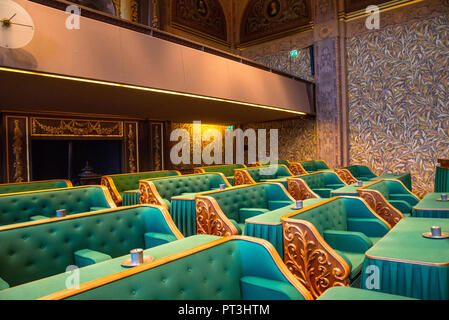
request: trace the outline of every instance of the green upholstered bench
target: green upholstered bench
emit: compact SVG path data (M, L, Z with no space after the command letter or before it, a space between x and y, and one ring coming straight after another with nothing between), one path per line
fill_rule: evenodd
M387 180L381 179L365 185L357 189L359 194L371 207L375 211L392 226L396 225L404 216L410 216L412 212L412 208L421 200L406 188L403 183L395 179Z
M176 227L165 209L157 206L140 205L138 206L118 208L51 219L26 223L14 226L0 227L0 278L12 287L65 272L67 267L73 265L81 267L128 254L130 250L137 248L151 248L183 237Z
M239 235L243 234L246 219L278 209L286 207L290 207L294 205L294 200L287 192L285 188L279 183L257 183L255 184L238 186L224 190L220 190L199 194L195 196L196 208L197 234L211 234L220 236Z
M317 197L326 198L331 198L331 191L338 189L346 185L335 172L329 171L321 171L286 179L288 180L288 188L289 192L293 195L296 200L304 200L304 197L309 198Z
M222 173L206 173L202 174L196 174L173 177L160 178L147 180L141 180L139 189L140 195L140 202L143 204L147 203L160 205L168 209L175 223L184 236L188 236L196 234L196 219L195 202L194 198L195 194L219 189L220 185L224 184L226 188L231 187L230 184Z
M307 173L311 173L319 171L332 170L327 164L324 160L314 160L310 161L305 161L299 162L303 168Z
M287 166L293 175L295 175L306 174L307 172L302 166L300 163L300 162L291 161L287 160L277 160L275 161L271 161L271 165L272 164L278 164ZM263 163L265 164L260 164L263 165L269 165L270 163Z
M215 172L219 172L223 174L231 185L234 185L234 170L237 169L243 169L247 168L247 166L243 164L228 164L224 165L220 165L208 166L194 168L194 172L195 174L202 173Z
M292 172L288 168L286 165L280 164L275 164L271 165L254 167L250 167L245 169L235 169L235 185L253 184L263 182L278 182L283 184L286 189L287 187L287 182L286 178L293 176Z
M351 166L346 167L343 169L347 169L357 181L368 181L373 178L377 177L370 169L368 166L360 165L353 165Z
M334 197L292 213L287 214L281 218L283 226L284 256L284 261L289 269L302 281L307 284L308 288L316 298L327 289L334 286L345 285L356 282L360 275L366 251L390 230L389 225L372 211L363 199L354 197ZM319 273L309 272L311 270L320 270Z
M347 301L352 300L377 300L381 301L390 300L417 300L415 299L403 296L395 295L369 290L350 287L332 287L325 291L317 300L343 300Z
M272 246L266 241L254 238L237 236L220 238L205 235L190 237L181 241L191 241L198 237L211 237L212 241L151 262L142 266L130 269L98 279L94 282L81 284L79 288L69 289L46 296L41 299L50 300L66 299L71 300L220 300L299 300L312 299L311 295L299 281L289 272Z
M0 194L18 193L34 191L45 190L57 189L62 188L69 188L73 186L70 180L47 180L45 181L37 181L17 183L0 184Z
M174 170L170 171L157 171L133 173L111 175L103 176L101 180L101 184L107 187L113 199L117 206L125 205L123 206L135 205L140 203L138 188L139 188L139 181L145 179L173 176L178 176L182 174L179 171Z
M24 222L51 218L56 216L56 211L60 209L65 209L67 215L106 209L116 207L109 194L106 188L102 186L86 186L82 187L64 188L58 189L9 194L0 195L0 226L20 223Z

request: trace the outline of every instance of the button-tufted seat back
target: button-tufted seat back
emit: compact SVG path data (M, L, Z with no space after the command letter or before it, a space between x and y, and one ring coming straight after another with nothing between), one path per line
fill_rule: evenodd
M223 178L224 176L220 174L208 173L206 174L202 174L181 176L169 178L159 179L152 179L151 181L155 186L159 194L166 203L170 203L172 197L180 195L184 193L198 193L212 190L220 188L220 184L224 184L228 185Z
M268 209L268 201L270 197L269 191L274 189L280 186L269 184L256 184L234 189L227 190L208 194L207 195L215 198L218 204L227 217L236 221L240 221L239 212L240 208L259 208Z
M153 243L145 240L145 233L166 235L167 239L176 240L178 236L174 236L177 231L174 226L170 226L164 215L159 208L148 206L134 206L69 217L53 220L35 225L31 225L0 231L0 278L4 279L12 287L46 277L65 272L67 267L75 264L74 253L79 250L86 249L94 250L115 257L126 255L131 249L151 247Z
M340 187L346 186L345 184L338 176L335 172L325 171L327 172L318 172L301 176L301 180L302 178L312 190L319 189L327 189L334 190ZM320 194L320 196L325 197L325 195ZM326 197L330 196L329 193Z
M200 251L193 249L193 253L188 253L174 260L167 257L166 262L137 273L115 281L112 279L108 282L67 298L75 300L113 299L128 300L211 300L274 299L304 299L305 295L301 293L303 287L288 273L279 258L275 261L271 253L275 250L266 242L256 242L240 239L223 238L217 241L217 244ZM294 284L302 289L298 289Z
M277 179L283 177L292 176L288 169L285 165L279 164L277 165L275 164L270 166L254 167L248 168L245 170L249 173L256 183L263 181L261 180Z
M376 177L376 176L367 166L359 165L355 165L347 167L345 169L349 170L354 177L359 180L367 181L372 178Z
M99 186L90 186L88 187L82 187L70 188L47 191L41 191L13 194L0 195L0 225L6 225L29 221L31 217L36 216L55 217L57 209L66 209L68 215L78 213L88 212L96 208L110 208L115 206L112 200L108 200L107 190Z
M172 176L179 176L179 171L155 171L153 172L133 173L129 174L109 175L113 181L116 188L119 193L124 191L135 190L139 189L139 182L140 180Z
M322 170L328 170L330 169L323 160L316 160L314 161L309 161L299 162L308 173Z
M389 200L390 196L389 185L388 181L380 181L376 183L371 185L368 187L366 187L366 189L375 190L379 192L383 195L386 200Z
M223 173L223 175L227 177L231 177L234 176L234 169L243 169L247 166L239 164L238 164L232 164L228 165L220 165L214 166L200 167L206 172L218 172Z
M0 184L0 194L18 193L25 192L43 190L55 189L72 187L71 181L66 180L50 180L48 181L39 181L22 183L4 184Z
M289 167L289 162L286 160L278 160L270 162L273 164L279 164L284 165L288 167ZM263 166L271 164L269 163L262 163Z

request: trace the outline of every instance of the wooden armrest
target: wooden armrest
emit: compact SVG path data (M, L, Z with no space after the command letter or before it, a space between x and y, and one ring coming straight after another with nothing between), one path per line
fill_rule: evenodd
M315 192L311 190L309 186L302 179L298 178L287 178L288 186L288 191L295 200L304 200L314 198L320 198Z
M378 215L388 223L392 228L403 218L404 218L403 214L388 202L381 193L376 190L364 189L358 189L359 196L364 199L367 203L376 213Z
M196 216L197 234L205 234L221 236L226 236L237 235L239 234L237 229L232 223L225 215L214 198L205 196L200 197L196 197L195 200L196 212Z

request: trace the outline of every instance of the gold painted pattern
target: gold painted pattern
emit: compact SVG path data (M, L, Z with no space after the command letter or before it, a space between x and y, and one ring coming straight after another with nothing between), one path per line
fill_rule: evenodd
M238 231L235 227L223 213L214 199L210 197L195 197L196 209L196 214L197 234L207 234L221 236L225 236L238 235Z

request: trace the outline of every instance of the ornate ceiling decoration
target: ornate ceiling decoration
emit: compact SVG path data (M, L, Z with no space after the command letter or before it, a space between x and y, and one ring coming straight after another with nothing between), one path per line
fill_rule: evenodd
M251 0L245 10L242 21L240 36L240 42L243 43L271 36L277 34L279 35L289 31L297 29L303 26L308 26L312 19L311 14L311 0Z
M225 14L218 0L171 0L171 24L176 27L185 29L186 27L193 30L205 35L211 36L220 40L227 41L227 28Z

